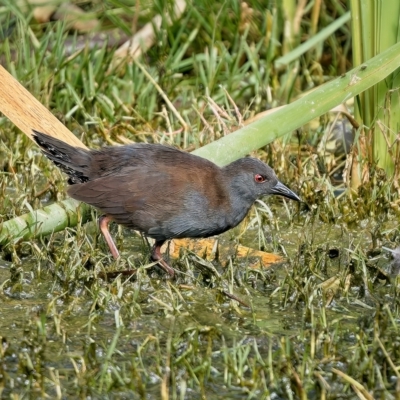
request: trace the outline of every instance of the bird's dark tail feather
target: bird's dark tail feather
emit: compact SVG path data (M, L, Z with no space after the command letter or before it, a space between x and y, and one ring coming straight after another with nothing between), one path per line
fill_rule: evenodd
M45 156L49 158L53 163L69 176L68 184L74 184L83 183L88 181L90 172L91 158L90 152L84 149L74 147L60 140L43 133L33 130L33 138L40 147Z

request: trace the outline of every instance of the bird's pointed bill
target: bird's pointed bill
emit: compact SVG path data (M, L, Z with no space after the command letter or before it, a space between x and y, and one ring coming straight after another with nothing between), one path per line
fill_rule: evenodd
M291 199L297 201L301 201L301 199L292 191L282 183L279 180L278 183L271 189L271 193L275 195L280 195Z

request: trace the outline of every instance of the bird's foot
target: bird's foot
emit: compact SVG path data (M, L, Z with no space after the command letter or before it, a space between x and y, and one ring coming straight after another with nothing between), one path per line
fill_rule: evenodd
M169 265L163 258L161 254L161 246L163 245L164 241L156 241L152 249L151 257L152 261L153 261L157 262L160 267L166 272L170 275L171 278L174 278L175 274L175 272L173 268L169 266Z

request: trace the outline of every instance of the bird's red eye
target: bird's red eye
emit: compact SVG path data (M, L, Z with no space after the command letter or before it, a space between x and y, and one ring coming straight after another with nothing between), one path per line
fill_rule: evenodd
M260 183L264 182L265 181L265 177L259 174L257 174L254 176L255 182Z

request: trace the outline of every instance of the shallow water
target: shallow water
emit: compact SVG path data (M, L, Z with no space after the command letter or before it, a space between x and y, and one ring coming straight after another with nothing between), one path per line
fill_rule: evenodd
M306 352L311 359L334 364L346 355L354 358L352 347L356 348L361 318L370 329L377 304L359 296L359 283L350 285L347 291L343 290L345 275L360 275L361 266L352 272L349 266L353 255L347 249L370 248L371 241L363 228L350 229L318 222L313 223L314 232L305 229L306 222L303 217L290 224L282 210L275 206L280 231L271 233L271 224L264 225L266 240L265 250L287 253L287 262L262 271L247 270L245 262L235 262L233 271L216 266L223 278L219 281L214 276L205 281L198 269L188 270L189 275L171 283L156 272L141 274L138 280L117 279L109 283L97 279L92 270L83 268L72 249L68 261L46 261L34 254L28 256L18 265L0 260L0 282L3 288L1 304L0 329L3 342L1 364L6 373L4 393L20 392L27 388L43 394L58 396L57 390L70 395L78 390L92 398L102 398L101 393L112 393L119 398L141 398L157 398L164 383L173 398L240 398L251 391L257 397L262 392L257 371L268 365L278 374L290 358L295 359ZM140 238L123 229L123 258L134 253L135 262L146 262L146 250ZM326 306L330 292L326 293L317 285L336 275L341 282L332 294L333 300ZM249 229L240 240L245 245L258 247L259 229ZM239 305L221 294L220 288L229 289L245 302L251 305L251 309ZM384 302L392 292L390 287L381 283L373 293ZM107 267L111 260L102 258L95 252L93 257L97 266ZM228 245L240 229L222 235ZM56 240L60 248L68 242L61 232ZM389 261L385 255L378 255L378 262L386 266ZM97 229L92 222L84 229L92 235ZM331 249L339 250L339 257L329 257ZM285 393L277 385L277 397ZM75 272L69 276L71 267Z

